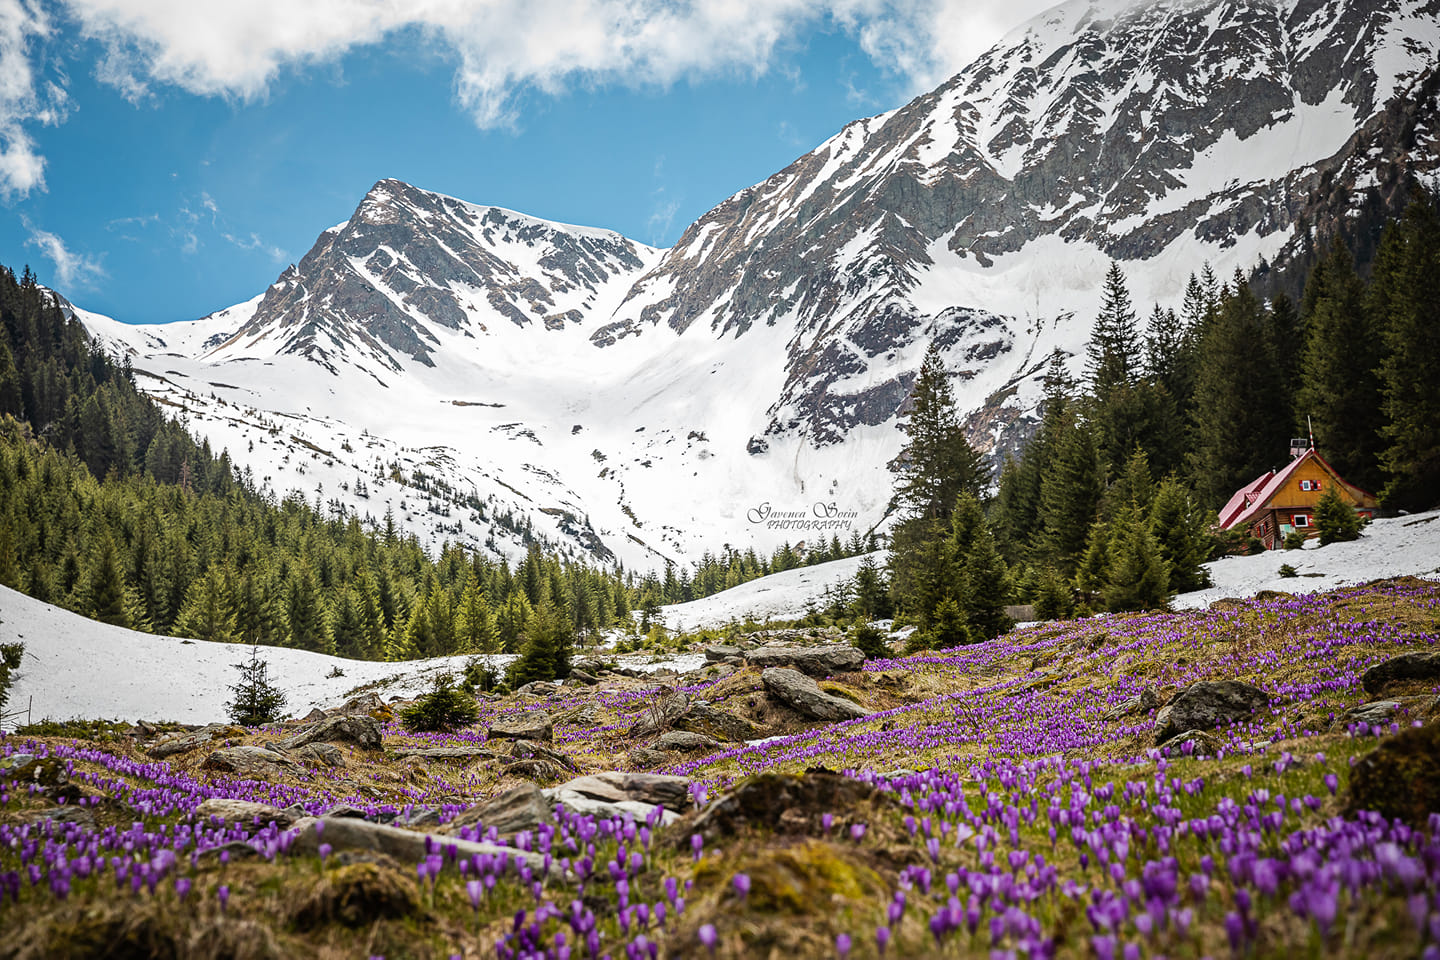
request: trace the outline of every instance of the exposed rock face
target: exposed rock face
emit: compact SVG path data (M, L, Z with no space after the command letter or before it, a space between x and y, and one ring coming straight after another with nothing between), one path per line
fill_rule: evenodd
M645 773L629 773L612 771L580 777L561 785L556 791L556 796L565 791L598 800L614 803L630 801L656 806L663 806L672 811L680 812L690 808L689 778Z
M855 719L867 716L869 712L862 706L850 700L827 693L819 688L815 681L797 671L786 668L772 667L762 672L762 681L767 691L779 700L804 715L817 720L836 721Z
M1389 659L1366 670L1361 677L1363 690L1372 695L1382 694L1391 683L1409 681L1440 682L1440 651L1417 651L1403 654Z
M655 742L655 747L661 750L685 752L712 752L720 749L722 745L720 741L702 734L679 730L672 730L661 735Z
M1243 719L1269 702L1269 694L1255 686L1236 680L1198 682L1182 690L1156 714L1156 745L1162 744L1186 731L1201 731L1213 729L1221 724Z
M1147 712L1159 706L1159 699L1152 689L1146 688L1141 693L1118 704L1104 715L1104 719L1112 721Z
M575 771L578 769L569 757L538 742L529 740L516 740L512 745L508 755L513 759L522 761L535 760L542 760L561 770Z
M765 646L746 652L745 659L748 664L764 668L782 666L792 667L813 677L825 677L836 673L862 670L865 659L863 652L852 646L835 644L809 647L791 646Z
M382 743L381 724L376 718L363 715L343 715L330 718L305 728L280 743L285 749L292 750L315 742L339 742L352 743L366 750L380 750Z
M311 742L293 751L296 757L321 765L329 767L342 767L346 766L345 756L340 749L329 743Z
M553 741L554 734L552 721L544 713L532 712L492 724L488 729L487 739L531 740L548 742Z
M1400 818L1419 830L1426 825L1432 812L1440 811L1440 724L1432 724L1418 728L1409 728L1383 741L1379 747L1359 760L1351 770L1345 813L1348 817L1361 810L1372 810L1388 818Z

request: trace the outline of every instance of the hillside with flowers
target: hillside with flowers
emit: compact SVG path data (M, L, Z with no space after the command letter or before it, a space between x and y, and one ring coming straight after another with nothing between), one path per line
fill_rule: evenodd
M862 708L854 720L816 722L779 696L766 646L717 647L708 666L659 683L592 665L594 683L539 684L482 702L476 722L444 733L411 733L381 698L359 692L349 706L301 723L178 730L121 724L51 725L0 739L0 956L466 957L835 956L1270 956L1433 957L1440 954L1440 724L1440 581L1407 577L1314 594L1271 593L1181 613L1119 614L1028 627L960 649L852 662L815 685ZM1173 730L1194 691L1229 684L1258 691L1245 709L1194 729ZM796 665L842 650L824 643L793 648Z

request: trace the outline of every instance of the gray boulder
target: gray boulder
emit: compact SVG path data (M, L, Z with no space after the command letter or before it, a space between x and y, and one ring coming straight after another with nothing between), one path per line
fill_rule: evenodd
M334 768L346 766L345 756L339 748L329 743L314 742L305 745L294 751L294 756L316 764Z
M813 677L825 677L837 673L861 670L865 661L865 656L857 647L841 644L829 644L818 646L805 647L785 646L763 646L747 652L744 657L748 664L762 668L775 667L791 667Z
M196 818L203 823L213 818L242 827L263 827L273 821L280 829L288 829L298 819L290 813L267 804L226 798L210 798L203 801L195 811Z
M304 769L288 756L264 746L245 745L217 750L206 757L201 766L202 770L231 774L245 779L272 780L301 773Z
M320 844L327 843L336 854L345 851L370 851L384 854L402 863L419 863L434 849L444 852L453 847L457 858L467 858L477 854L509 856L512 861L524 861L537 875L546 875L545 861L541 855L491 844L460 840L450 836L431 834L349 818L326 818L319 820L307 818L296 825L300 828L291 850L307 853L317 852ZM552 864L551 872L558 871L558 865Z
M1146 688L1141 693L1118 704L1106 713L1103 718L1108 721L1112 721L1146 712L1160 706L1159 699L1152 689Z
M538 742L529 740L517 740L512 745L509 752L509 757L518 760L543 760L553 765L557 768L574 772L579 770L570 758L559 752Z
M332 717L302 729L297 733L282 741L280 745L287 750L294 750L311 743L322 742L341 742L352 743L366 750L380 750L382 743L381 723L376 719L366 715L343 715Z
M211 724L196 730L163 738L152 745L147 751L152 757L163 759L195 750L229 736L243 736L248 732L241 728L228 724Z
M631 737L644 737L653 735L671 727L691 709L691 697L684 693L676 693L667 697L651 701L650 706L631 727L627 735Z
M553 724L547 715L541 712L533 712L519 715L507 720L497 721L488 728L487 739L529 740L551 742L554 736Z
M660 750L686 752L713 752L722 748L721 742L703 734L682 730L672 730L661 735L655 743L655 747Z
M1192 730L1203 731L1250 716L1255 710L1268 704L1270 697L1264 690L1244 682L1231 680L1197 682L1181 691L1156 713L1156 745L1164 743L1184 732Z
M1398 655L1368 669L1361 676L1362 687L1368 694L1375 695L1382 693L1389 684L1402 681L1412 681L1433 682L1440 681L1440 651L1417 651Z
M501 835L510 835L519 831L532 829L540 824L552 822L553 806L538 786L533 783L528 783L502 792L466 810L449 823L447 830L455 831L464 826L479 826L486 830L493 828Z
M815 681L794 669L771 667L762 672L762 682L766 690L774 697L803 715L817 720L836 721L856 719L867 716L869 712L862 706L850 700L827 693L819 688Z
M361 715L366 716L385 707L385 703L376 693L368 692L352 698L339 707L326 711L327 716L333 717Z
M723 662L732 658L740 657L742 652L740 647L724 645L716 645L705 648L704 654L708 663Z

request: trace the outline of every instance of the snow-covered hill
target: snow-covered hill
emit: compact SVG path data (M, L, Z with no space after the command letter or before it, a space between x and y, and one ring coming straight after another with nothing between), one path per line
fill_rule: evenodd
M0 586L0 643L22 642L27 647L21 675L12 691L10 709L33 707L34 718L164 719L199 724L223 719L238 664L248 659L249 647L160 637L100 624ZM1396 575L1440 576L1440 510L1415 516L1376 520L1357 541L1222 560L1208 565L1217 586L1175 598L1176 609L1199 608L1220 597L1248 597L1262 590L1312 592ZM272 676L288 698L288 710L301 716L314 706L336 706L357 686L374 683L381 696L413 696L426 690L435 673L458 670L467 658L456 657L398 663L355 661L284 648L262 648ZM795 619L822 602L825 592L851 580L862 558L849 558L764 577L697 601L663 607L664 621L671 629L694 630L748 620ZM693 668L699 657L657 663L638 656L625 658L625 665L644 670L666 665ZM1287 563L1298 569L1299 578L1280 577L1279 567Z
M659 252L607 231L556 224L383 180L260 297L190 324L135 328L77 311L97 334L130 353L143 385L271 489L379 521L388 513L432 544L453 538L514 557L533 538L570 554L646 568L728 545L768 548L808 533L751 521L757 510L838 512L860 531L881 521L902 436L895 428L926 345L940 344L980 446L1012 449L1028 432L1042 365L1054 347L1076 356L1088 337L1108 261L1121 261L1139 304L1175 302L1187 277L1208 261L1222 278L1283 254L1322 193L1350 211L1412 179L1438 183L1434 63L1440 59L1440 0L1069 0L1018 29L948 82L893 112L855 122L766 181L737 193L690 225L674 248Z

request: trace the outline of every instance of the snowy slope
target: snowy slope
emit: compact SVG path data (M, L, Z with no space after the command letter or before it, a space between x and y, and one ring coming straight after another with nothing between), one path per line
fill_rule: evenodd
M738 192L693 223L670 251L655 250L605 230L557 224L383 180L260 297L189 324L134 328L79 311L94 332L131 356L142 385L279 496L293 492L335 514L394 520L433 546L449 538L515 558L531 538L572 556L650 569L728 545L769 549L797 535L748 520L761 504L800 512L831 503L861 532L881 523L902 438L896 427L926 345L939 344L981 449L1014 449L1026 437L1049 351L1080 355L1099 303L1099 281L1111 259L1123 264L1137 305L1175 304L1189 275L1208 261L1220 277L1251 270L1292 242L1300 210L1337 171L1362 179L1373 133L1440 59L1440 0L1156 0L1070 0L1024 25L939 88L890 113L857 121L764 182ZM1403 160L1418 172L1440 169L1434 139L1416 138Z
M808 607L823 607L826 593L852 580L865 556L883 568L888 555L884 550L869 554L797 568L759 578L695 601L664 606L662 610L664 626L673 631L692 631L752 620L760 624L770 620L794 619L804 616Z

